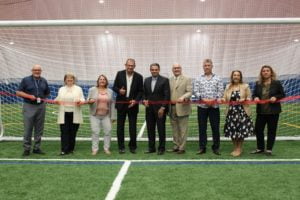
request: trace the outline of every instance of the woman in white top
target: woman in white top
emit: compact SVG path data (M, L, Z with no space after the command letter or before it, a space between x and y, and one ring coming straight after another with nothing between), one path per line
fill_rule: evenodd
M116 115L115 106L113 100L113 91L108 88L108 79L103 75L99 75L97 82L97 86L90 88L88 94L88 102L90 106L90 118L92 133L92 155L97 155L99 148L99 134L102 128L103 129L104 135L104 144L103 149L106 154L111 154L110 149L111 132L112 126L112 121L115 121Z
M61 136L61 151L60 155L65 155L73 152L75 146L76 134L79 128L79 124L83 122L81 106L85 101L83 93L82 88L76 85L75 84L75 76L69 73L64 76L64 81L65 85L60 88L58 92L58 96L55 98L55 102L59 105L58 124L60 124Z

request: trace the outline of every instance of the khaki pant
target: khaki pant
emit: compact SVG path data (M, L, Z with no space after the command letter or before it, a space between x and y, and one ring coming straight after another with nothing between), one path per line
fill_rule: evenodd
M189 116L177 116L176 111L176 106L171 106L170 119L172 129L173 133L173 141L174 145L173 149L184 150L185 150L186 141L187 137L188 129L188 122Z

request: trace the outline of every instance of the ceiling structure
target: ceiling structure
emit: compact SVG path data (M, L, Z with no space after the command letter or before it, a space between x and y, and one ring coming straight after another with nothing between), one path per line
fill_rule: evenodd
M19 78L29 73L32 64L39 63L43 66L45 76L52 80L62 79L64 73L73 72L82 80L94 80L100 74L104 73L112 80L115 75L116 71L123 69L126 58L131 57L135 58L137 62L137 70L145 76L149 76L149 63L160 62L162 75L170 76L172 63L179 62L184 67L184 73L194 78L202 73L201 62L204 58L212 58L215 65L214 71L224 77L228 77L232 69L241 69L246 76L253 77L257 75L261 64L271 64L280 75L291 74L300 74L300 47L300 25L253 25L183 26L142 26L76 27L0 28L0 66L1 72L0 79L11 78ZM300 17L300 0L294 0L140 0L0 0L0 20L45 20L68 19L157 19L192 18L291 18Z

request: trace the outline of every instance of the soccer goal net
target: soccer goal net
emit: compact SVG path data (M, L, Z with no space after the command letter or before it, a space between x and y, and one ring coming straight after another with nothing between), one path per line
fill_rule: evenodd
M57 26L44 24L39 26L34 26L27 24L16 26L0 25L0 55L1 127L2 136L22 137L23 131L22 108L23 100L14 95L22 78L31 74L31 69L34 64L40 64L43 70L42 76L46 78L50 84L51 92L49 99L53 99L57 96L58 88L63 85L63 78L65 73L70 72L74 73L78 79L77 84L81 86L86 97L89 88L95 85L97 77L101 74L106 74L112 85L117 71L124 69L124 64L127 58L134 58L136 62L136 71L142 74L144 78L150 76L149 64L156 62L161 65L161 75L168 77L172 75L172 63L180 63L183 68L183 74L194 79L203 74L202 59L211 58L214 63L213 72L222 77L224 84L228 83L231 70L238 69L242 71L245 81L249 83L252 89L257 78L262 65L266 64L273 67L283 85L287 96L291 98L283 103L283 111L280 117L278 133L279 136L291 136L300 135L300 107L299 103L300 87L300 23L261 23L258 19L256 23L248 24L242 22L235 24L229 23L225 19L224 23L211 24L191 23L170 24L166 23L158 24L141 23L134 26L122 24L98 25L74 25L68 24ZM44 136L49 137L59 137L60 133L57 123L58 105L48 104L46 116ZM91 133L89 120L88 105L83 105L84 121L78 132L79 137L90 138ZM193 105L193 111L189 120L189 137L198 138L198 131L196 105ZM140 104L140 112L138 116L138 124L139 138L146 138L144 106ZM224 123L224 105L221 105L221 120L220 131L222 136ZM172 137L171 128L167 119L167 137ZM255 121L255 105L252 106L253 113L252 117ZM116 123L111 135L116 136ZM128 127L126 127L126 134L128 137ZM210 135L210 127L207 131Z

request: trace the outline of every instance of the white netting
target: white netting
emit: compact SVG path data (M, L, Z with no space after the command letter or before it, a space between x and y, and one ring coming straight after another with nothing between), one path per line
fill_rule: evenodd
M224 85L228 80L231 70L240 69L246 79L252 86L258 75L260 68L263 64L271 65L277 73L284 86L287 96L295 96L300 95L300 41L300 25L274 25L208 25L198 26L194 25L174 26L124 26L102 27L97 26L89 27L85 26L71 27L44 27L0 28L0 60L1 116L4 127L4 136L21 136L23 132L23 127L21 111L21 99L14 96L17 87L21 79L25 76L30 75L30 70L33 64L41 64L43 71L42 75L48 80L51 86L51 99L55 98L59 87L62 83L63 77L66 72L73 72L78 78L78 84L82 86L86 95L89 87L93 86L99 74L106 74L111 82L115 77L117 71L124 69L124 62L129 57L136 58L136 70L146 77L150 75L149 68L149 63L158 62L161 66L161 74L168 77L172 75L171 69L172 63L179 62L183 67L183 73L191 78L195 78L202 74L202 59L211 58L214 62L213 71L224 79ZM299 135L300 125L299 115L300 111L299 100L283 104L284 111L279 122L279 135ZM45 136L59 136L59 130L56 120L57 106L48 104L47 110ZM197 137L198 133L196 112L195 105L190 120L189 136ZM85 121L79 131L79 136L90 137L91 132L89 127L88 110L85 105ZM141 105L138 126L139 130L144 122L144 109ZM168 121L167 134L171 136L171 130ZM224 116L221 117L221 134L223 128ZM117 134L114 128L113 135Z

